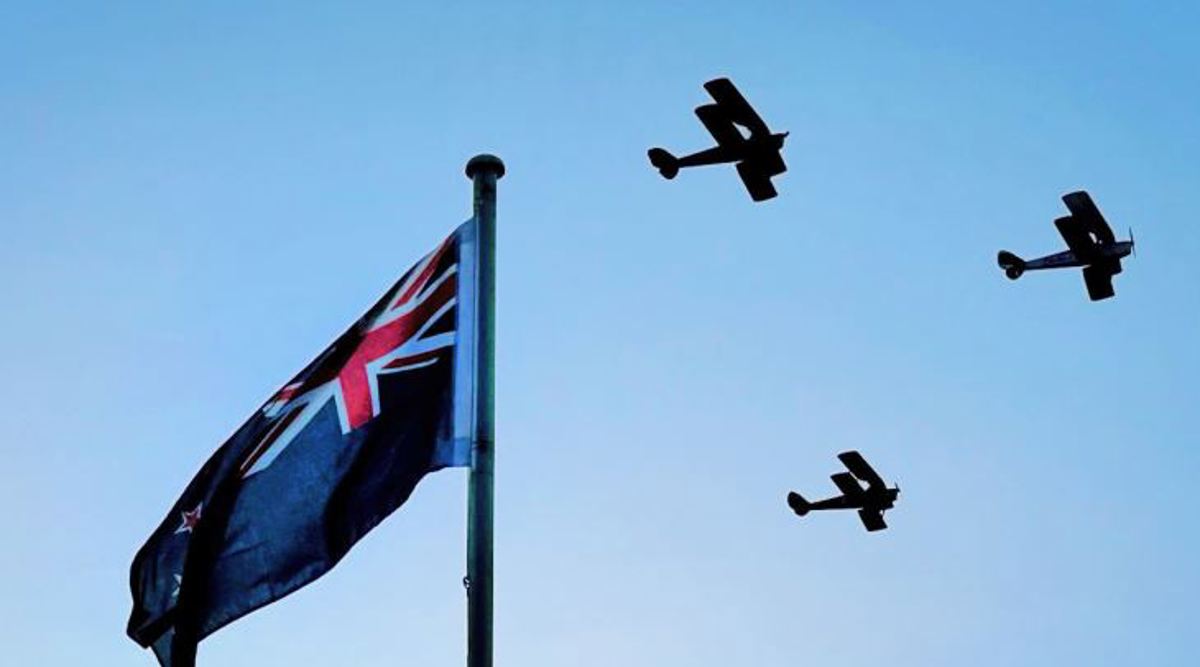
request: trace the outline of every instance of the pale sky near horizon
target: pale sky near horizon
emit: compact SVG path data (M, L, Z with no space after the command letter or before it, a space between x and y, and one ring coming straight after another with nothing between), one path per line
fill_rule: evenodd
M1200 602L1197 478L1200 473L1200 220L1194 200L1200 179L1200 6L1193 2L937 2L850 8L840 3L430 3L415 9L388 3L7 3L0 15L0 307L4 313L0 429L6 528L0 543L0 665L155 665L126 635L129 561L202 462L237 425L369 306L399 274L470 214L470 187L461 170L473 153L496 152L509 166L499 190L496 666L930 666L1189 665ZM410 500L320 581L221 630L201 645L199 665L463 665L465 472L451 469L427 477ZM703 81L729 75L775 129L790 130L778 200L752 204L730 166L685 172L668 183L647 164L645 149L700 150L710 139L690 110L706 100ZM1109 301L1089 303L1078 270L1032 274L1011 283L994 264L1001 247L1028 257L1060 250L1061 194L1087 188L1122 239L1131 226L1139 242ZM858 448L903 491L885 532L867 535L852 514L791 515L784 494L832 495L837 452Z

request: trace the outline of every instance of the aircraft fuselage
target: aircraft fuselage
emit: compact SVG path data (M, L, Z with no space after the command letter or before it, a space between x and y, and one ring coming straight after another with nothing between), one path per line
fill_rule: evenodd
M857 509L868 508L882 510L893 509L898 493L898 488L884 489L881 493L867 492L852 496L845 495L815 502L809 504L808 510L847 509Z
M767 160L777 159L777 154L781 150L788 133L776 133L763 138L751 138L742 143L735 145L721 145L678 158L678 167L689 167L727 163L758 159Z
M1092 264L1101 259L1120 259L1131 254L1133 245L1132 241L1122 241L1109 245L1100 247L1098 256L1087 261L1081 260L1074 252L1069 250L1025 261L1023 270L1035 270L1086 266Z

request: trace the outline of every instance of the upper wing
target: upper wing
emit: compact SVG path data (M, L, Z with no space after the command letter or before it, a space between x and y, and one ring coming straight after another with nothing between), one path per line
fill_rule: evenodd
M696 108L695 113L716 141L718 145L724 147L734 146L744 143L746 140L735 126L733 120L724 108L715 104L708 104Z
M737 164L737 170L744 184L754 201L763 201L777 196L777 192L770 179L770 175L759 167L756 161L744 161Z
M888 528L883 518L883 513L878 510L860 509L858 514L863 524L867 530L872 532Z
M857 451L852 450L838 454L838 457L847 468L853 475L867 483L870 488L881 487L885 486L885 482L881 478Z
M1108 245L1116 242L1115 237L1110 227L1097 207L1086 191L1079 191L1066 194L1061 198L1074 217L1080 221L1085 232L1094 235L1097 241L1103 245Z
M853 498L862 495L864 491L854 476L848 473L836 473L831 476L832 480L846 498Z
M728 78L718 78L705 83L704 87L717 103L725 112L730 120L749 129L753 135L769 135L770 131L764 122Z
M1105 299L1114 296L1115 292L1112 283L1113 274L1120 272L1119 259L1112 262L1102 262L1083 268L1083 274L1090 299L1094 301Z
M1080 261L1087 262L1096 255L1096 244L1081 219L1075 216L1059 217L1054 221L1055 225L1070 249Z

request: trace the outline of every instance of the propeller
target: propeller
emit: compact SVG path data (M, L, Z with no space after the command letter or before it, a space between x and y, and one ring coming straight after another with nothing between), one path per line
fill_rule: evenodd
M1130 242L1131 246L1130 247L1132 255L1136 258L1136 246L1132 230L1132 226L1129 229Z

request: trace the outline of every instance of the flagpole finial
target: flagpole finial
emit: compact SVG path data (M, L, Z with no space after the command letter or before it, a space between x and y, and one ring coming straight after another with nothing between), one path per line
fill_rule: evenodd
M497 156L490 154L479 154L470 159L466 166L466 173L467 177L473 179L477 173L494 173L497 179L501 178L505 173L505 166L502 160Z

